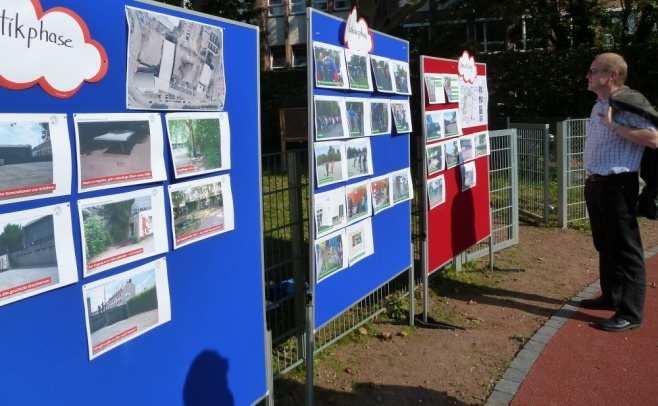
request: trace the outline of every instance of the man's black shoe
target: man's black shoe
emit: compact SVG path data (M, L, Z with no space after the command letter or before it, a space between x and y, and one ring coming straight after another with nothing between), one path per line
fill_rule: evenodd
M612 318L598 322L595 324L599 329L610 332L618 332L625 331L633 329L640 327L641 323L637 322L632 322L625 319L617 316L613 316Z
M602 297L591 299L583 299L578 303L579 307L590 309L601 310L616 310L616 308L611 302L607 300Z

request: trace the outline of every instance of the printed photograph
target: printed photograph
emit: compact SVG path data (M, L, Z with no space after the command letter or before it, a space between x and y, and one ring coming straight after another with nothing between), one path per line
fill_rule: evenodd
M444 81L442 76L430 74L425 74L425 87L426 85L428 104L441 104L446 102L444 87Z
M135 269L83 286L83 294L86 316L89 352L90 360L170 320L171 315L169 294L164 260L158 260Z
M460 155L459 152L459 140L455 139L442 144L444 149L445 159L445 164L446 168L451 168L459 164Z
M333 88L348 88L346 73L345 56L343 48L321 43L314 42L313 46L315 66L316 84L317 87Z
M461 175L462 187L462 191L467 190L476 186L476 169L475 162L472 161L465 164L461 165L460 169Z
M346 214L345 191L345 187L341 187L326 192L320 193L314 195L314 204L316 231L316 237L321 237L346 226Z
M55 190L53 167L53 154L52 150L50 125L49 121L0 121L0 203L4 200L28 196L49 194Z
M428 176L441 171L445 169L444 162L443 144L434 144L426 146L427 168Z
M170 194L175 246L177 248L233 229L233 209L229 175L223 175L217 177L201 179L186 183L182 183L170 186Z
M437 177L427 181L427 190L430 209L432 209L444 203L446 198L445 183L445 179L443 174Z
M319 282L331 275L347 267L347 262L345 254L344 240L345 236L344 229L315 241L316 276L316 282Z
M139 110L145 109L158 110L224 110L226 90L223 51L223 33L221 28L171 16L130 7L125 7L129 29L126 91L128 108Z
M373 91L372 80L370 74L370 61L368 53L361 53L347 49L344 50L347 66L347 70L349 81L350 89L360 91Z
M371 135L377 135L390 134L391 130L389 103L388 101L377 101L373 100L370 102L371 116Z
M167 115L166 119L169 138L170 150L174 166L176 178L208 173L215 171L230 169L230 130L227 113L176 113Z
M401 102L391 101L390 105L395 124L396 129L397 133L408 133L412 131L411 117L410 106L408 101Z
M474 159L474 152L475 154L474 146L473 137L469 136L464 136L459 138L460 146L460 162L463 163Z
M444 78L444 84L445 92L447 96L447 101L451 103L458 103L460 99L460 90L459 79L457 75L446 75Z
M366 219L348 227L345 232L349 266L352 266L370 255L374 254L374 247L372 229L372 222L370 217Z
M344 101L336 99L327 99L316 97L315 102L316 140L323 140L344 138L347 136L346 127L344 120L345 112Z
M373 173L370 138L361 138L359 139L351 140L345 143L347 162L347 178L352 179L358 177L369 175Z
M80 114L76 119L76 128L78 147L78 165L79 178L78 182L82 191L108 186L115 186L127 184L133 184L153 180L152 160L152 152L151 121L147 119L130 121L126 120L85 120Z
M475 145L476 157L484 156L490 154L489 140L488 133L485 132L474 135Z
M394 205L401 202L412 198L411 182L411 178L409 169L407 169L395 172L391 174L391 181L390 179L392 190L392 201Z
M373 206L374 214L376 214L387 208L391 206L390 187L390 181L388 175L376 178L370 179L370 187L371 195Z
M347 216L348 225L365 218L371 216L371 203L369 190L368 186L370 182L366 181L346 186Z
M319 142L314 144L314 148L316 171L316 181L318 187L340 182L346 179L346 171L344 171L344 144L340 142Z
M377 91L381 92L390 93L394 92L393 86L392 75L390 64L388 59L384 58L376 57L371 55L370 57L371 63L376 85Z
M79 201L79 208L81 223L85 274L88 275L99 272L136 260L164 252L168 249L166 231L164 224L165 217L164 210L164 196L162 188L150 188L138 191L83 200Z
M425 113L425 120L426 142L434 141L439 140L443 137L442 124L443 126L443 115L441 111L433 111Z
M410 87L409 66L407 63L396 61L391 61L391 68L393 72L394 81L395 85L395 92L400 94L409 95L411 94Z
M460 135L461 130L459 125L458 118L458 113L456 109L449 110L442 110L443 116L443 123L444 137L451 137Z
M350 137L363 137L369 135L365 127L366 102L362 101L346 101L346 111L348 127L348 132Z

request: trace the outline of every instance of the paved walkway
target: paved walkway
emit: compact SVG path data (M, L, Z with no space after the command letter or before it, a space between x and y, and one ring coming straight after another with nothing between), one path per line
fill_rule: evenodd
M611 316L613 312L581 309L567 304L543 326L518 354L488 400L487 405L595 405L599 406L614 405L654 405L658 403L658 304L658 251L647 252L647 291L645 307L645 319L641 328L627 332L615 333L604 332L594 328L590 323ZM584 290L575 300L597 296L600 290L597 282Z

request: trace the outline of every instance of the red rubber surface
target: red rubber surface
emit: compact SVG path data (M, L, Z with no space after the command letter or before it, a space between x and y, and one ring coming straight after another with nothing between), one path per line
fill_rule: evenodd
M582 310L571 317L549 342L524 381L511 404L518 405L658 405L658 288L651 287L652 281L658 281L658 254L647 261L647 291L643 324L639 329L617 333L602 332L589 324L601 317L607 318L613 315L611 311Z

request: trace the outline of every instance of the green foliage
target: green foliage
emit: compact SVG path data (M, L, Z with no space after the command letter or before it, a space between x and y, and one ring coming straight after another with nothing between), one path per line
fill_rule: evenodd
M4 229L0 237L0 246L4 252L12 252L19 251L22 247L22 242L23 234L21 225L11 224L7 224Z
M157 294L156 289L157 288L153 287L147 290L146 290L128 301L127 305L128 309L128 316L130 317L138 314L157 309L158 304L157 299Z
M131 208L135 199L131 199L129 200L105 205L103 208L103 217L107 223L109 230L109 236L111 243L119 243L124 241L129 237Z
M186 2L190 8L194 10L229 19L240 21L250 21L255 15L254 5L256 1L252 0L191 0ZM156 0L164 3L177 6L183 6L183 0Z
M105 250L110 243L110 236L101 217L97 215L91 215L84 220L84 227L86 246L86 253L87 259L92 258Z
M401 292L397 292L386 297L384 302L384 306L386 310L387 317L392 320L400 321L408 319L408 315L407 304L409 299Z

